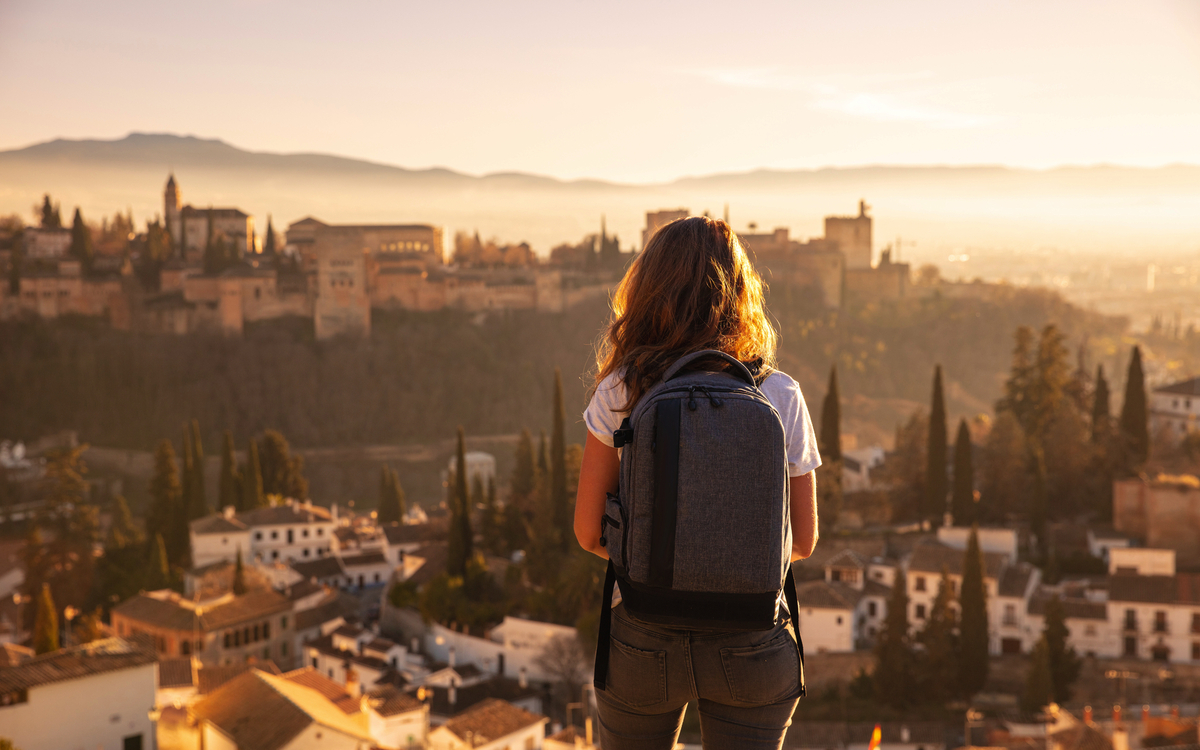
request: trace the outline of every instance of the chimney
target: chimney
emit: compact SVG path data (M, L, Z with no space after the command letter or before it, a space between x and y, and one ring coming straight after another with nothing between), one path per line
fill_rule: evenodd
M235 514L235 510L234 506L225 506L222 511L223 516L226 520L234 518Z
M1112 735L1112 740L1113 750L1130 750L1129 745L1129 738L1127 729L1122 728L1114 728Z
M1112 720L1115 726L1121 724L1122 714L1122 710L1120 704L1114 704L1112 711Z
M900 739L901 743L905 744L909 743L911 735L910 736L910 731L907 725L902 725L900 731Z
M452 646L449 648L448 657L448 667L452 669L456 666L456 648Z
M350 697L356 699L361 696L361 688L357 673L351 666L346 669L346 679L345 688Z
M1089 705L1084 707L1083 718L1084 723L1090 725L1093 723L1093 708Z
M525 689L528 687L527 670L524 666L519 669L519 678L518 680L520 688Z

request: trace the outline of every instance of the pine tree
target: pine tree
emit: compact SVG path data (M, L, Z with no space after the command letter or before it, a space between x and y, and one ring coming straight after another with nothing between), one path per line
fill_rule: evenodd
M1040 443L1044 443L1048 428L1056 412L1061 406L1070 387L1070 375L1069 352L1064 344L1064 337L1055 324L1049 324L1043 328L1038 344L1035 373L1031 391L1030 424L1026 426L1027 433Z
M454 490L451 496L451 508L450 531L447 570L452 576L465 576L467 563L473 556L473 540L470 521L470 502L468 487L464 429L460 426L458 430L458 439L454 480Z
M223 509L229 507L242 510L241 478L235 456L234 439L231 430L224 430L222 438L222 448L219 487L219 497L218 508Z
M511 484L511 496L515 502L525 502L533 492L536 478L535 460L531 435L527 429L522 429L516 449L515 464Z
M876 698L882 703L901 710L915 701L912 685L914 658L909 635L907 586L905 573L898 570L895 577L884 623L875 647L876 664L872 675Z
M1104 372L1102 363L1097 369L1092 412L1092 441L1096 444L1101 444L1106 440L1110 426L1110 397L1108 384Z
M194 419L190 423L192 457L191 456L192 472L191 477L192 487L189 495L188 516L191 521L208 515L209 507L207 502L204 472L204 452L199 427L198 420Z
M1039 558L1043 561L1047 560L1049 552L1049 541L1047 529L1048 492L1045 461L1044 454L1040 446L1035 444L1030 446L1030 456L1029 463L1032 468L1032 480L1027 512L1031 531L1035 536Z
M59 650L59 624L58 615L49 584L43 583L37 599L37 610L32 641L35 653L39 655Z
M1063 605L1058 596L1054 595L1046 604L1044 619L1045 623L1042 638L1047 647L1049 669L1053 687L1053 698L1056 703L1065 704L1072 696L1073 686L1081 671L1082 663L1075 651L1068 643L1070 633L1065 621L1066 617Z
M822 406L819 441L819 447L822 458L828 461L840 461L842 457L840 441L840 398L838 385L836 364L830 370L827 391Z
M924 516L932 521L937 525L946 509L948 490L946 459L947 455L947 422L943 389L941 365L935 367L928 435L926 475L926 499Z
M1126 468L1132 470L1145 463L1149 456L1149 436L1147 402L1140 347L1134 345L1126 382L1125 396L1120 417L1120 432L1129 457L1129 464Z
M232 593L236 596L240 596L247 593L247 587L245 577L245 571L243 561L241 548L239 546L236 552L234 574L232 584Z
M952 499L952 510L955 526L966 526L976 523L976 512L974 492L973 448L969 429L966 420L962 418L957 432L954 456L954 479Z
M1024 691L1020 699L1020 706L1023 712L1030 715L1039 714L1053 699L1054 687L1051 674L1048 649L1044 636L1037 643L1032 651Z
M567 478L565 432L565 412L561 370L555 367L552 438L550 452L551 473L550 482L550 500L553 524L565 549L569 549L574 542L573 534L567 533L572 523L569 517L570 508L567 493Z
M246 510L268 506L264 489L257 440L251 439L248 446L246 465L241 472L241 509Z
M171 585L171 571L169 559L163 535L155 534L149 544L148 562L146 570L145 590L159 590L167 588Z
M112 518L107 539L105 545L106 549L119 549L140 543L140 533L134 523L131 512L124 497L118 494L113 501Z
M955 612L951 605L953 597L948 571L943 568L940 584L925 625L918 635L918 640L925 648L921 661L922 691L928 703L941 705L955 697L956 667L958 660L958 645L956 635L958 624Z
M963 697L968 700L982 689L987 680L989 665L989 647L987 608L983 557L979 544L977 527L972 527L963 563L962 589L960 594L961 616L960 636L961 654L959 661L959 685Z
M82 268L85 273L91 270L94 252L91 234L83 219L79 208L77 207L74 214L71 235L70 255L80 262Z
M1015 340L1010 375L1005 384L1005 395L996 405L996 412L1008 411L1014 415L1024 431L1028 433L1031 421L1032 409L1032 394L1035 371L1032 351L1034 334L1033 329L1027 326L1020 326L1015 333Z

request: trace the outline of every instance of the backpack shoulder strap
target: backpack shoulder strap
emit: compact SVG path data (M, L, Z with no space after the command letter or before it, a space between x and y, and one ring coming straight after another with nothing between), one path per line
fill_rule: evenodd
M679 375L683 368L695 361L707 358L715 358L722 359L730 364L730 373L743 380L753 387L756 386L754 378L745 364L727 353L710 349L689 353L679 358L667 369L663 376L662 381L666 382Z
M615 568L609 560L603 589L594 672L594 685L597 690L605 691L608 669L610 645L612 599L616 578Z

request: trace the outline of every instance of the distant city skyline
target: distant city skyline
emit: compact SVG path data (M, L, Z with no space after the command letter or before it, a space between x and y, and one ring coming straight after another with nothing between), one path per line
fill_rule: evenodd
M414 168L441 166L475 175L505 171L639 183L721 172L878 164L994 164L1039 168L1068 164L1113 163L1140 167L1200 160L1200 4L1183 0L1035 3L1022 0L995 7L935 0L900 5L872 0L843 4L755 2L734 7L715 3L611 4L601 8L544 1L502 7L479 2L409 5L363 2L352 9L308 0L219 0L203 5L142 2L99 5L71 0L11 0L0 7L0 93L7 115L0 119L0 150L57 138L118 138L131 131L194 134L257 151L329 153Z

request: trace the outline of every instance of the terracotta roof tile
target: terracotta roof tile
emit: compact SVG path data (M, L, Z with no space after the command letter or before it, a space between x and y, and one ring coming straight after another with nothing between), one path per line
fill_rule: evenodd
M443 726L456 736L465 741L470 737L472 747L483 745L538 723L547 721L546 717L531 713L504 700L491 698L448 720Z
M0 668L0 692L23 690L42 685L83 678L99 674L154 664L157 660L156 653L142 644L119 638L108 638L82 645L40 655L11 666Z

